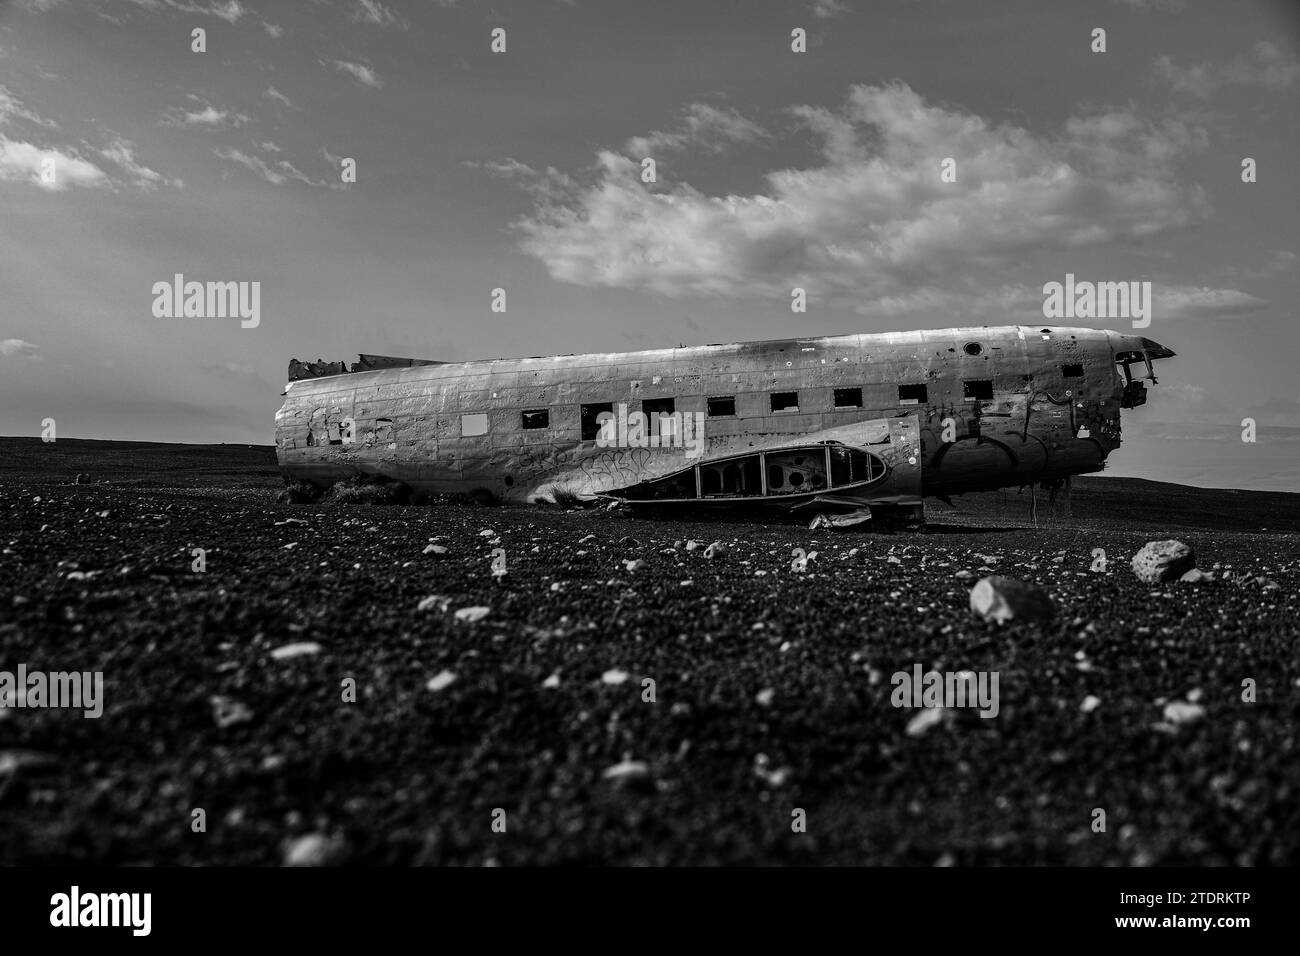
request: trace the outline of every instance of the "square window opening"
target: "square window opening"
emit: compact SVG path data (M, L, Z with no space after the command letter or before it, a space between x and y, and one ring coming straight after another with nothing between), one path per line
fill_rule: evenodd
M838 388L834 390L834 407L838 409L841 408L862 408L862 391L860 387L854 387L852 388Z
M799 407L797 390L789 392L775 392L770 394L771 412L792 411L798 411Z
M707 413L709 417L723 417L736 415L736 401L734 396L716 397L708 398L707 403Z
M928 390L926 384L905 384L898 387L899 405L912 405L923 404L928 401Z
M581 441L595 441L600 433L600 424L599 417L603 412L613 414L613 405L610 401L601 403L584 403L580 407Z

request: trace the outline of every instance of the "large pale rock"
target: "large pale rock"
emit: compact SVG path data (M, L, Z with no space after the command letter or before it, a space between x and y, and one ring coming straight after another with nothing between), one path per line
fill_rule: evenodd
M1055 615L1055 607L1049 596L1039 588L1016 579L997 575L981 578L970 592L970 609L985 620L1000 623L1012 620L1029 621L1050 621Z
M1131 566L1134 573L1143 583L1154 584L1177 580L1185 573L1196 566L1196 556L1192 548L1178 540L1149 541L1132 557Z

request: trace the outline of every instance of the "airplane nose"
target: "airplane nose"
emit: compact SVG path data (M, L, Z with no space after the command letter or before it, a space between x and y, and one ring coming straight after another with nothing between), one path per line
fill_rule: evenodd
M1172 350L1148 338L1142 338L1142 348L1152 360L1174 357L1177 354Z

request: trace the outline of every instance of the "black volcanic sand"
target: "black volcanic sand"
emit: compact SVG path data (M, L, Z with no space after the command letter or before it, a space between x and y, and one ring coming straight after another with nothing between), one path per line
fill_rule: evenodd
M277 505L273 450L262 448L0 439L0 669L103 670L107 703L101 720L59 710L0 710L0 864L278 864L298 836L329 836L327 860L360 864L755 863L910 864L1292 864L1300 863L1300 763L1297 742L1300 496L1214 492L1128 480L1079 480L1071 520L1040 503L1040 528L1028 526L1025 496L995 494L932 505L926 533L811 532L802 524L646 520L592 509ZM1001 712L990 720L962 710L917 736L906 731L916 712L890 706L890 674L922 666L1000 673ZM1054 625L988 625L972 617L960 570L984 573L992 567L1047 588L1061 612ZM1194 546L1204 569L1231 567L1234 579L1150 587L1133 577L1127 561L1143 542L1170 536ZM209 701L218 694L247 706L252 719L219 727ZM1192 697L1204 710L1199 720L1166 723L1163 704ZM728 553L712 561L674 541L726 542ZM606 780L605 770L626 760L645 762L646 775ZM276 661L273 648L317 641L320 653ZM790 570L793 548L819 551L804 574ZM504 548L509 573L497 580L489 569L493 549ZM208 548L206 573L191 571L191 548ZM457 621L455 610L490 607L478 623ZM1105 548L1109 570L1092 572L1092 548ZM358 702L343 703L342 681L356 679ZM791 832L793 809L806 811L807 833ZM1243 679L1257 682L1257 703L1241 701ZM416 609L429 595L444 595L447 609ZM456 678L440 691L426 685L445 669ZM206 833L192 832L193 809L206 811ZM1094 807L1106 810L1106 832L1093 832ZM505 809L506 833L492 831L494 809ZM656 702L643 702L643 678L655 680ZM422 553L431 540L449 550L444 558Z

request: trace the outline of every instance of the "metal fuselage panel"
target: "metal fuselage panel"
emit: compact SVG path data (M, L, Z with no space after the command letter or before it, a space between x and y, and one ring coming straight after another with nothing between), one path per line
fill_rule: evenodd
M816 441L846 441L881 452L865 435L891 430L884 458L892 470L916 472L906 484L925 495L943 495L1050 480L1098 470L1119 442L1123 378L1115 365L1117 352L1142 350L1145 339L1102 330L1010 326L851 335L632 352L478 361L343 374L291 382L276 418L277 457L284 474L322 485L360 474L384 475L428 492L462 492L485 488L506 499L532 500L561 486L579 495L604 493L659 477L711 458ZM690 458L683 448L608 448L581 437L581 405L605 402L639 412L644 401L672 398L676 413L705 413L702 457ZM707 418L709 398L734 397L734 415ZM524 429L522 412L545 409L550 414L546 428ZM836 390L861 389L861 407L837 407ZM797 392L797 406L774 412L773 392ZM911 500L897 482L881 491L890 501Z

